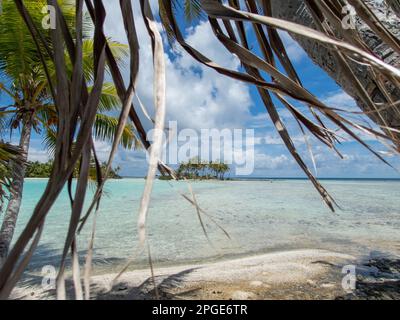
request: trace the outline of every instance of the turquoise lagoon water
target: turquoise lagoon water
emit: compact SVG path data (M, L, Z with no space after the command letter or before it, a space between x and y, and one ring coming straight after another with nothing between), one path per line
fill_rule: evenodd
M326 249L365 257L371 253L400 254L400 181L355 181L331 180L322 182L342 207L334 214L325 206L309 182L304 180L275 180L264 181L191 182L201 208L229 233L231 240L221 231L211 219L203 216L211 244L207 240L202 231L195 208L178 193L183 192L189 195L186 182L173 182L157 181L155 187L149 213L147 230L153 259L158 266L208 260L225 259L234 256L291 249L310 248ZM139 203L144 184L144 179L110 180L106 186L106 194L102 201L97 223L94 258L96 272L117 271L137 250L137 219ZM67 194L65 190L48 215L42 239L30 266L32 271L45 265L56 264L60 256L69 220L70 208ZM22 209L17 230L18 234L32 213L35 205L44 190L47 180L27 179L25 185ZM91 229L91 220L78 238L80 258L83 262ZM134 267L147 265L147 256L138 256Z

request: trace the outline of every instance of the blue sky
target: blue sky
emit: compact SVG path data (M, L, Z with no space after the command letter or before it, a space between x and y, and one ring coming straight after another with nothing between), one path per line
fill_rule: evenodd
M292 159L272 125L254 87L242 84L220 75L196 62L178 47L172 49L167 47L166 59L167 71L167 120L176 120L180 129L187 128L199 129L250 128L255 129L255 170L252 176L285 177L303 177L303 173ZM313 152L316 160L318 177L329 177L400 178L398 173L381 162L365 148L352 141L344 142L340 148L346 159L341 160L327 148L310 138L313 145ZM354 101L337 86L326 74L313 64L304 52L288 35L282 34L290 56L306 88L330 106L346 109L356 109ZM222 66L234 69L241 69L238 60L223 48L217 41L206 23L199 21L195 27L187 27L181 18L180 23L184 29L187 41L200 51ZM152 62L150 42L135 1L134 2L137 30L141 45L141 66L138 85L138 95L151 114L153 109ZM122 168L122 174L126 176L141 176L145 175L147 165L143 151L134 151L120 150L114 163ZM119 2L115 0L105 1L108 12L105 31L113 39L127 43L119 10ZM312 169L312 162L303 137L287 111L282 108L280 112L285 124L291 132L298 150ZM46 161L49 156L44 148L39 134L34 134L29 155L30 160ZM110 147L109 143L97 141L96 146L101 159L106 160ZM364 136L369 144L379 151L387 150L373 137ZM387 158L395 167L400 168L400 163L398 157ZM151 123L142 116L146 128L150 129ZM9 103L0 95L0 106ZM14 142L18 140L17 131L13 138ZM128 78L128 70L125 70L125 77Z

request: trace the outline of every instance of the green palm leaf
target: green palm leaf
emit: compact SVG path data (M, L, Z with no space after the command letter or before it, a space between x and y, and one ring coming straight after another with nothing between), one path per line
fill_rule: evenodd
M0 140L0 212L2 211L2 207L4 200L7 196L7 191L10 187L11 166L13 162L22 162L21 152L20 148L4 142Z
M103 114L96 114L96 120L94 126L94 137L99 140L107 141L112 142L114 139L115 134L118 124L118 119L114 117ZM121 140L121 146L127 149L140 148L139 140L137 139L133 125L127 124L124 129Z
M186 0L184 3L184 7L185 17L188 22L190 22L201 17L202 11L201 5L199 0Z
M119 110L121 106L121 103L117 93L117 91L113 83L104 83L100 99L98 110L103 113L108 111L112 111ZM91 91L91 88L88 89Z

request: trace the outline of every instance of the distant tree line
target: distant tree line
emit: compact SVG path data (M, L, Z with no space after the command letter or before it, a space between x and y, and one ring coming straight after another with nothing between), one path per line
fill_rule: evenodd
M203 161L197 158L194 158L185 163L181 163L178 168L177 171L178 178L181 179L185 178L188 179L215 179L224 180L226 175L230 170L230 168L228 164L221 162L217 162L209 161L211 162Z
M26 170L25 177L30 178L46 178L50 177L53 165L53 161L49 161L45 163L42 163L38 161L34 161L36 162L28 162Z
M49 160L48 162L44 163L38 161L32 162L28 162L25 177L28 178L49 178L52 170L53 165L53 161ZM120 170L120 167L116 167L111 169L108 176L109 179L121 179L122 177L118 174ZM95 177L95 172L96 168L93 162L90 169L90 176ZM101 165L101 170L104 177L106 169L107 164L104 161ZM79 168L74 169L74 177L77 177L79 173Z

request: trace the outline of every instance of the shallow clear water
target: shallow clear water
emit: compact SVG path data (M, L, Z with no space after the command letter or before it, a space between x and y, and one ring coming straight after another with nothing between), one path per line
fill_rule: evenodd
M189 194L186 182L171 183L162 181L156 181L148 219L148 231L153 259L158 266L202 260L211 260L268 251L302 248L316 248L327 249L362 256L372 252L399 254L400 226L400 181L322 181L343 209L333 213L324 205L319 196L308 181L296 180L263 181L191 182L201 208L229 233L231 240L207 217L203 217L212 245L207 240L202 230L195 208L177 192ZM140 197L144 186L144 179L110 180L106 186L107 195L103 198L97 224L94 259L97 272L115 271L137 251L137 216ZM57 264L63 245L69 220L70 208L67 193L63 193L47 217L45 230L38 249L30 266L30 270L40 270L44 265ZM26 180L22 209L17 230L17 234L29 218L37 201L42 194L47 180ZM79 238L79 248L83 262L91 229L91 220ZM136 265L144 265L148 259L143 254L136 259Z

